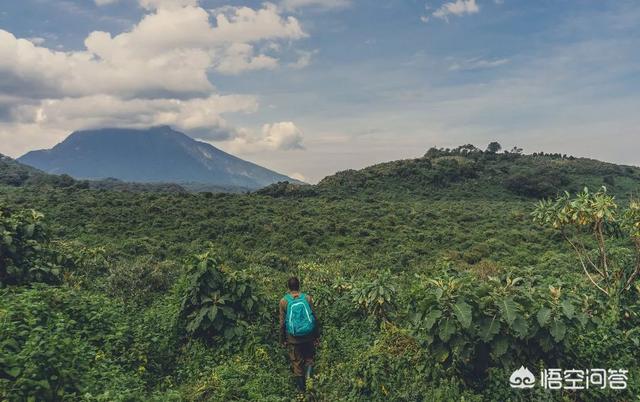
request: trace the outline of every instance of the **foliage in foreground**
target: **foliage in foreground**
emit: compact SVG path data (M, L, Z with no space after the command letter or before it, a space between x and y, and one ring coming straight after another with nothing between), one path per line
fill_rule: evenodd
M294 395L286 355L277 343L276 307L289 275L300 275L305 290L312 294L323 326L313 396L318 401L495 400L631 400L639 393L640 323L637 280L614 299L597 290L577 267L574 252L557 229L536 227L529 218L530 196L554 195L560 186L572 189L609 182L619 201L637 182L637 170L559 156L504 154L464 147L457 150L433 150L418 160L387 163L327 179L322 185L299 188L285 184L251 195L112 192L75 187L54 188L2 187L1 199L26 226L31 207L45 211L54 241L37 240L46 246L27 259L31 267L39 260L61 267L61 279L52 286L39 284L36 277L28 277L0 292L0 399L286 401ZM628 391L598 390L575 392L512 391L507 385L510 373L522 364L530 368L629 368ZM634 239L604 230L608 262L633 267ZM598 264L598 241L587 225L564 230L584 242L593 263ZM637 202L616 217L638 214ZM217 253L205 253L209 240ZM557 173L562 181L546 180Z
M640 272L640 202L631 201L628 209L620 211L614 197L608 194L604 186L599 192L592 193L586 188L573 199L568 192L554 200L541 201L532 214L535 221L562 231L565 238L576 253L584 273L593 286L608 296L615 296L630 289ZM596 240L593 245L585 242L585 234ZM611 245L618 246L613 255L610 249Z
M185 329L189 335L211 340L221 337L228 341L241 337L250 320L256 316L260 306L253 284L244 272L231 272L222 268L220 260L210 251L193 258L188 275L188 284L181 303L181 316L185 322Z
M49 235L46 227L42 222L44 215L35 211L22 211L14 213L0 204L0 288L10 285L19 285L34 282L54 283L58 281L61 270L57 264L59 260L49 247Z

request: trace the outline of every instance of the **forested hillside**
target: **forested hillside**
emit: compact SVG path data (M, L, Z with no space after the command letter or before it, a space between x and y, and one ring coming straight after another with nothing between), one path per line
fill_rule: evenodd
M323 327L314 386L305 396L311 400L398 401L614 400L631 401L640 393L640 307L637 274L640 262L640 169L558 154L481 151L469 145L453 149L431 149L421 158L384 163L357 171L340 172L314 185L275 184L250 194L171 191L118 191L55 178L2 159L0 169L0 399L73 400L292 400L296 397L285 352L277 341L277 305L289 276L300 275L303 289L313 295ZM509 375L523 364L537 374L543 367L629 369L628 389L550 390L509 388Z

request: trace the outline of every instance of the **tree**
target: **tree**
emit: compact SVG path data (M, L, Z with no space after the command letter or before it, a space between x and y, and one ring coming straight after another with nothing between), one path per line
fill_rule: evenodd
M540 201L532 216L536 222L560 230L577 255L584 272L590 282L599 290L608 296L613 296L629 289L640 273L640 203L632 200L628 209L620 213L614 197L607 193L606 186L593 194L586 188L572 199L568 193L554 200ZM608 247L610 238L618 227L626 234L635 254L635 262L627 265L610 259ZM592 246L587 240L593 238Z
M495 142L491 142L487 147L486 151L490 153L498 153L502 148L501 144L498 144L500 143L493 141Z
M472 144L465 144L454 149L453 152L455 154L459 154L466 155L468 154L480 152L480 150Z

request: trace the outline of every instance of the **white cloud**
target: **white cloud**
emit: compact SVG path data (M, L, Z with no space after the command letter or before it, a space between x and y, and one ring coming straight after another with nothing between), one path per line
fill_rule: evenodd
M300 150L304 149L302 131L291 121L263 125L260 135L248 130L241 130L237 135L226 147L231 153L242 153L246 154L257 153L265 151L281 151Z
M278 42L290 42L307 36L296 18L283 16L275 5L267 3L257 9L246 7L225 7L212 12L199 7L197 0L140 0L141 6L150 11L128 31L113 35L107 32L95 31L86 36L83 50L62 51L45 47L39 38L19 39L10 32L0 29L0 136L6 148L8 132L22 133L38 129L41 141L31 141L31 146L51 146L51 138L46 133L68 132L79 129L106 126L139 127L162 124L168 124L208 139L220 139L226 135L244 135L242 129L232 127L222 118L223 113L256 111L257 97L248 95L217 95L209 73L239 74L247 71L273 69L279 66L278 56L283 50ZM296 148L284 137L279 137L277 131L264 139L267 149ZM21 149L24 143L16 139L12 148ZM107 4L107 0L97 0L97 4Z
M143 127L157 125L172 125L186 131L227 128L227 124L220 115L231 112L251 112L257 109L257 101L254 96L231 95L226 96L214 95L209 97L186 100L172 99L135 99L125 100L107 95L96 95L80 98L68 98L42 101L38 104L17 106L12 111L14 122L22 124L39 124L44 127L61 128L69 124L79 127L88 128L111 126Z
M219 72L226 74L238 74L247 71L265 69L275 69L278 65L278 60L272 57L262 54L255 56L253 46L243 43L235 43L228 47L225 52L221 62L217 64L216 69Z
M31 37L26 39L31 42L35 45L41 45L45 43L46 39L41 37Z
M455 16L461 16L467 14L473 14L479 12L479 8L475 0L457 0L454 2L449 2L444 4L439 8L432 14L434 17L443 19L448 20L448 17L452 15Z
M270 124L265 124L262 130L264 138L264 142L269 145L270 148L274 149L283 150L302 149L304 148L302 144L303 138L301 130L292 122L282 122L269 125Z
M0 92L25 92L34 97L49 98L55 96L84 96L104 93L128 97L167 94L184 97L189 94L206 94L214 89L206 74L212 70L234 74L248 70L276 68L278 61L275 57L262 54L255 54L252 43L267 40L295 40L306 36L295 17L283 18L273 5L268 4L258 11L245 7L232 7L216 16L217 26L209 24L209 13L202 8L189 6L172 9L161 8L146 16L130 31L114 36L106 32L94 31L85 40L86 49L81 51L63 52L39 46L26 40L18 39L9 32L0 29Z
M277 7L270 3L265 3L262 9L256 10L246 7L227 7L221 8L216 16L216 28L213 36L213 40L219 42L254 42L259 40L272 39L299 39L307 36L301 27L297 19L291 16L286 18L281 16Z
M310 65L312 60L313 55L317 53L317 49L316 51L298 51L298 59L294 62L290 63L289 66L290 67L294 69L302 69Z
M331 9L348 7L352 2L349 0L282 0L279 5L285 10L290 11L308 7L318 8L325 9Z

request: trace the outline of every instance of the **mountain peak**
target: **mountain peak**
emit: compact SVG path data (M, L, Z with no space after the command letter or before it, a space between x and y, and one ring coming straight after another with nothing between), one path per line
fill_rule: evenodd
M120 128L107 128L75 131L59 144L48 150L32 151L17 159L21 162L49 173L60 174L65 173L80 179L101 179L109 177L132 182L151 182L199 183L220 186L231 186L257 189L276 182L284 181L297 182L288 177L229 154L207 143L198 141L166 125L142 129Z

